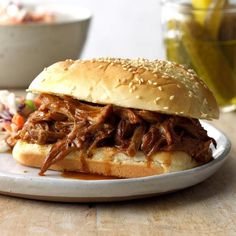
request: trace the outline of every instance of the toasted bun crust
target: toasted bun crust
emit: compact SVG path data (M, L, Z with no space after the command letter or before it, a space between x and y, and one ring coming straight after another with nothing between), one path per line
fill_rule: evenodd
M219 114L219 110L215 99L213 95L204 83L197 76L193 70L187 70L184 66L174 63L158 60L152 61L141 59L136 60L108 58L92 59L85 61L77 60L79 61L68 60L56 63L42 71L31 84L28 90L32 92L54 94L60 96L67 95L77 99L89 102L103 104L112 104L123 107L127 107L147 110L201 119L207 119L218 118Z
M93 156L89 158L81 157L79 152L74 152L70 154L64 159L51 166L50 169L64 171L72 171L92 173L108 176L122 177L126 178L139 177L179 171L192 168L199 164L187 154L183 152L160 152L155 155L149 163L142 153L140 152L134 157L129 157L122 153L115 153L115 148L100 148L95 151ZM13 150L13 156L15 160L24 165L35 167L41 167L52 145L47 145L29 144L22 141L18 141Z

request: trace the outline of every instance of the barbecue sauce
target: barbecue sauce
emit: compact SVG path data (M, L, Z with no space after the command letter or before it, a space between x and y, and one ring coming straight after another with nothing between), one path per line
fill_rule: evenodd
M198 120L172 115L167 115L149 111L117 107L112 105L100 106L88 104L68 97L61 98L53 95L44 94L40 96L41 101L41 105L38 110L31 114L31 115L16 138L24 141L28 143L35 143L41 145L53 144L41 170L41 175L54 163L63 159L73 151L82 151L81 156L81 169L85 172L89 172L89 167L86 158L92 157L92 152L102 147L106 148L113 147L119 152L125 153L132 158L138 151L142 151L147 157L147 167L151 169L152 161L151 156L158 152L184 151L194 158L198 162L205 163L211 160L212 156L209 150L210 143L216 144L215 140L207 136L207 131L205 131ZM104 160L104 173L109 176L112 172L111 161L109 157ZM106 156L110 157L106 151Z
M95 174L91 174L78 172L73 172L65 171L67 172L62 172L61 176L65 178L77 179L84 180L105 180L118 179L120 178L108 176L104 176Z

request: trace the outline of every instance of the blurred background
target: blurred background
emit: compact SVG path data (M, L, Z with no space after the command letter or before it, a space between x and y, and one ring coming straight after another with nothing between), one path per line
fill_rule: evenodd
M57 61L68 59L104 57L111 57L134 58L141 57L149 59L167 59L185 65L189 68L194 69L199 76L205 81L214 94L223 111L231 111L236 110L236 6L236 0L132 0L30 0L12 1L0 0L1 3L11 2L3 12L17 20L0 25L0 83L1 88L13 88L17 87L26 88L35 76L44 68ZM40 17L31 11L41 5L45 7L45 21L34 21L32 16ZM48 22L50 15L53 20ZM19 19L26 19L26 21L19 21Z
M113 1L105 0L36 0L26 0L20 2L35 3L69 4L89 8L92 12L93 16L87 41L81 56L84 58L88 58L102 56L125 57L144 57L153 59L156 58L164 58L164 51L161 46L160 8L160 0L111 0Z

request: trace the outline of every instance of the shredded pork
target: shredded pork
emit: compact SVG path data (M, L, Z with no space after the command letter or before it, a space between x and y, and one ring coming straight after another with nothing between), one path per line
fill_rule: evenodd
M60 98L56 96L43 94L40 98L42 103L38 110L32 113L17 138L30 143L43 144L53 144L51 149L41 169L41 176L53 164L61 160L72 151L79 150L89 158L92 154L93 150L99 147L116 147L118 152L125 153L132 158L138 151L142 151L148 158L157 152L162 151L184 151L194 158L197 162L206 163L212 158L209 146L212 142L216 146L215 140L209 137L197 119L193 119L177 116L162 114L145 110L131 109L118 107L111 105L100 105L90 104L67 97Z

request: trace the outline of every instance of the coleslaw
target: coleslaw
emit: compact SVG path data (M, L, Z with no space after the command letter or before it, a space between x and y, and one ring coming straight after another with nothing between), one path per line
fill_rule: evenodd
M37 109L40 103L37 97L31 94L27 94L26 98L19 96L17 96L13 93L6 90L0 90L0 152L5 152L9 150L14 146L15 142L14 136L16 136L19 130L21 130L27 118L31 113Z
M0 25L24 24L27 23L50 23L55 21L55 16L53 13L46 11L40 7L34 6L36 7L26 5L21 3L17 1L5 1L5 3L0 4Z

